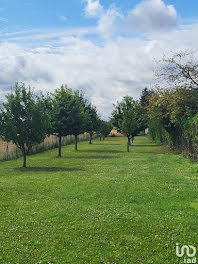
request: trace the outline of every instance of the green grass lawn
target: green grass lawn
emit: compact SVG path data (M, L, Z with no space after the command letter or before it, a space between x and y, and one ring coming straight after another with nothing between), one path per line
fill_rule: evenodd
M145 137L137 137L130 153L126 153L126 138L109 138L104 141L94 140L92 146L85 142L79 142L79 151L75 153L73 145L65 146L63 150L63 158L57 158L58 149L56 149L28 157L27 161L28 169L21 169L22 159L0 162L0 263L11 264L48 264L52 263L61 264L145 264L149 263L164 264L184 263L183 258L179 259L175 253L176 243L198 246L198 164L192 163L180 155L168 153L164 147L153 144Z

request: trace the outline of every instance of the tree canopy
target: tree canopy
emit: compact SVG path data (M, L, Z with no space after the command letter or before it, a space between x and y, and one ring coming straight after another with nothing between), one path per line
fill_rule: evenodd
M149 99L149 103L147 107L150 136L155 140L164 143L169 144L171 148L173 148L192 156L198 156L197 129L196 130L198 111L198 60L194 56L195 54L191 52L181 52L174 54L171 58L164 57L161 62L157 71L158 78L160 76L160 81L154 91L154 93Z
M100 119L98 115L96 107L91 104L89 104L85 106L85 131L89 133L90 137L89 144L92 144L92 139L94 132L96 132L98 130L100 123Z
M45 138L47 136L50 125L50 116L49 112L46 107L45 103L42 96L35 95L31 87L26 87L24 83L20 84L16 83L14 88L12 92L6 96L6 101L3 105L0 111L0 134L3 139L8 142L11 141L21 150L24 158L23 167L26 167L26 156L30 151L34 145L41 143Z
M127 147L127 151L129 151L130 139L137 135L143 128L141 107L139 102L134 100L133 98L129 96L125 96L120 103L118 101L113 112L112 113L112 123L116 128L118 132L120 132L125 135L128 139Z
M68 85L62 85L61 88L56 90L52 97L52 133L58 136L59 140L59 157L61 157L61 140L63 136L71 135L75 135L75 148L77 151L77 136L85 131L85 109L84 111L85 105L85 101L82 95L78 90L74 91L66 86Z

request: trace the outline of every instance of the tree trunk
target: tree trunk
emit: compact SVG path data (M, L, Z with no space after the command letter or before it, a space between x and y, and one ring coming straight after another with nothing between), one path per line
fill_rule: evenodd
M61 142L62 144L61 140L62 138L59 134L59 155L57 156L61 157Z
M132 144L134 141L134 135L132 138Z
M130 141L130 137L128 137L127 144L127 152L129 152Z
M90 134L90 137L89 144L92 144L92 134Z
M26 152L24 150L23 155L23 168L26 168Z
M102 139L100 135L100 137L100 142Z
M103 137L103 142L105 139L105 137Z
M75 151L77 151L77 149L78 137L79 136L75 135Z

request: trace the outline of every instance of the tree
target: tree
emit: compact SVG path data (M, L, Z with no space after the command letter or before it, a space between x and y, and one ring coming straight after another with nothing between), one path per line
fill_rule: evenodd
M116 104L114 111L112 113L112 123L117 129L120 132L126 136L128 140L127 143L127 151L129 152L130 141L131 137L132 139L140 132L142 128L140 112L139 103L129 96L125 96L122 100L121 102L117 102L117 106Z
M119 102L116 103L118 104L114 104L114 108L115 108L112 113L112 116L111 121L113 125L117 130L117 131L121 133L121 127L123 119L123 113L122 104Z
M89 133L90 137L89 144L92 144L92 139L94 132L96 132L98 130L99 124L99 118L96 107L90 104L89 103L86 107L85 105L85 131Z
M100 137L100 142L103 137L103 141L104 139L104 138L108 136L113 128L112 124L110 123L112 122L103 121L105 120L100 120L97 132L98 133Z
M182 152L188 153L187 155L191 156L197 153L197 145L196 141L197 135L197 128L196 130L198 107L198 61L195 56L195 52L190 52L186 51L174 54L170 57L163 57L159 64L156 72L160 82L157 86L152 97L149 98L149 104L147 108L149 120L149 132L153 139L162 143L166 143L172 148L176 149Z
M73 109L75 104L74 95L73 91L66 86L68 85L62 85L60 89L55 90L55 92L52 96L52 133L56 135L58 135L57 136L59 140L59 147L58 156L61 157L62 137L65 136L70 135L72 132L71 126L73 121Z
M141 94L140 101L140 105L145 109L149 104L149 98L153 96L154 94L154 90L151 89L150 91L148 88L144 88Z
M78 136L86 131L85 126L86 120L86 116L85 111L86 101L83 97L82 93L79 93L81 92L77 90L75 91L74 91L72 99L71 114L72 119L71 120L71 135L72 133L75 137L75 150L77 151Z
M186 130L186 125L190 119L192 119L198 112L198 89L188 89L180 87L181 88L169 89L159 89L155 91L155 94L151 99L148 107L150 130L156 130L152 132L154 134L153 138L155 139L155 132L159 137L156 139L162 142L169 142L173 148L174 147L178 149L182 148L183 134L184 127Z
M16 83L14 89L11 93L6 96L7 102L3 104L0 113L0 134L3 139L8 142L12 141L21 151L23 155L23 167L26 167L26 157L29 153L34 145L41 143L45 138L47 136L47 132L50 126L50 116L49 112L46 108L43 98L35 95L30 87L27 88L23 83L20 84Z
M140 101L139 114L141 117L141 121L142 131L143 129L145 132L146 127L147 129L149 125L148 122L149 118L148 117L148 111L149 101L151 97L155 94L153 89L149 90L148 88L144 88L142 92L140 97Z
M127 105L123 104L123 114L124 112L121 128L122 133L126 135L128 139L127 150L129 153L130 139L132 139L132 143L135 136L136 136L139 130L139 126L137 112L137 107L138 103L130 99L133 99L131 98L126 98L126 104Z
M165 56L159 61L157 66L156 75L159 79L163 81L164 88L167 83L169 87L185 87L186 89L190 88L198 88L198 61L196 55L195 57L196 52L188 51L183 51L176 53L171 56Z
M103 140L109 135L113 128L112 123L109 121L104 121L103 132L102 130Z

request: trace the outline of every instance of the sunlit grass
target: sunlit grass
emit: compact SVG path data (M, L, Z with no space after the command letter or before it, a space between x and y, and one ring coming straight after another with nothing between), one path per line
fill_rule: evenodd
M164 147L153 144L145 137L137 137L130 153L126 153L126 138L109 138L104 141L94 140L92 146L85 142L79 142L79 152L74 152L74 146L70 145L63 148L63 158L57 158L57 148L40 154L29 156L27 160L28 169L21 169L22 159L0 163L0 191L1 197L0 212L0 263L23 264L49 263L66 264L115 264L180 263L184 262L175 255L175 243L197 245L198 232L197 228L198 204L197 192L198 182L198 167L180 155L169 153Z

